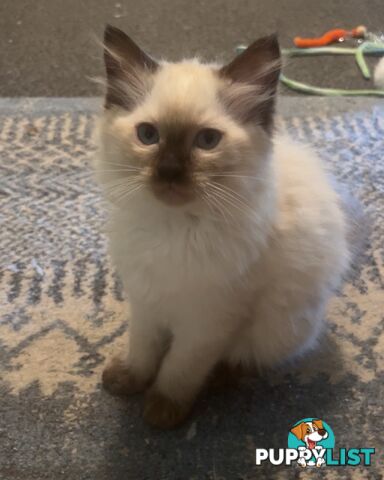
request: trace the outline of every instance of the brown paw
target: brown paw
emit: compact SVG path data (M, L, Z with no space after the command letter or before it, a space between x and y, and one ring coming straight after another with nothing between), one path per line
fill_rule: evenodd
M102 378L103 387L113 395L122 396L130 395L141 392L147 387L147 382L135 375L127 364L118 358L114 358L111 362L103 371Z
M152 389L146 394L143 417L152 426L164 429L170 429L176 427L184 421L190 412L191 407L191 403L178 403L162 394L156 390Z

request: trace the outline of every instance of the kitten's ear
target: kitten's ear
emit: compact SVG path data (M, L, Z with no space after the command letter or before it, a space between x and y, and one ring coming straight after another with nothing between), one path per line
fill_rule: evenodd
M254 121L262 125L267 131L271 130L273 122L274 103L277 86L281 68L281 61L280 50L278 40L276 35L271 35L257 40L227 65L220 69L220 75L231 82L223 96L226 101L227 105L240 120L245 122Z
M106 70L107 82L107 89L105 103L105 108L110 108L113 106L118 106L130 110L146 92L148 84L148 77L155 72L158 67L157 63L137 46L130 37L120 30L107 24L104 34L104 61Z

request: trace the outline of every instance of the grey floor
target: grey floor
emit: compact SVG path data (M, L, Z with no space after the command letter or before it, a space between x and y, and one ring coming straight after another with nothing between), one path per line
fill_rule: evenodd
M39 96L92 96L100 93L99 87L89 81L89 77L100 76L103 72L100 47L96 41L102 37L103 26L108 22L124 29L152 54L173 59L198 54L207 59L218 57L223 60L228 59L237 44L251 41L257 37L275 31L279 33L282 46L291 46L294 35L315 35L331 28L339 26L351 28L363 23L373 31L384 30L384 0L376 0L229 0L112 0L11 0L0 0L0 97ZM298 79L324 86L361 87L368 84L361 78L352 58L329 57L290 61L285 71Z

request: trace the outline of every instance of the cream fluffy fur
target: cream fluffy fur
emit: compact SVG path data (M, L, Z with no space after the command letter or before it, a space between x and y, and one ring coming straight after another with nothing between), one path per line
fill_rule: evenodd
M214 215L204 202L198 199L182 206L168 206L155 198L145 181L146 169L142 169L143 187L126 199L115 203L111 213L111 252L123 280L132 311L129 348L126 360L130 370L144 383L153 380L156 390L178 402L191 402L216 363L223 360L230 363L263 366L275 365L314 346L323 323L325 305L334 288L338 285L349 261L345 220L336 194L330 185L320 161L310 149L293 143L288 138L277 135L271 140L260 127L239 125L225 113L217 94L220 83L211 66L192 61L175 64L164 64L154 76L152 90L134 112L106 111L100 123L100 146L97 164L98 177L109 199L107 183L123 176L116 165L142 165L145 153L135 138L134 125L141 121L161 121L165 116L185 115L201 123L212 122L226 133L219 151L224 170L252 172L247 178L233 177L231 186L250 208L239 209L226 204L227 218Z

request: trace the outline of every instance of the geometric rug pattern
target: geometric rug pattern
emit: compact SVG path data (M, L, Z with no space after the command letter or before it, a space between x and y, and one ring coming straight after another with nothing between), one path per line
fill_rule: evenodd
M206 394L198 404L194 417L177 432L157 432L146 426L140 416L140 398L125 402L108 396L100 387L100 375L107 359L126 344L129 327L129 312L119 280L108 258L105 225L105 207L92 175L93 138L96 116L92 110L44 111L0 111L0 394L0 479L58 478L127 479L164 478L169 479L267 479L306 478L379 479L384 471L383 455L384 381L384 108L377 107L369 111L347 111L331 115L326 112L301 113L299 100L297 111L279 118L280 128L290 132L293 138L314 145L337 179L360 200L370 219L369 244L349 280L329 305L327 331L319 351L296 364L249 381L234 391L219 395ZM328 468L320 472L301 471L294 467L254 466L254 448L285 448L290 425L307 416L322 417L334 429L337 447L373 447L377 449L371 467Z

